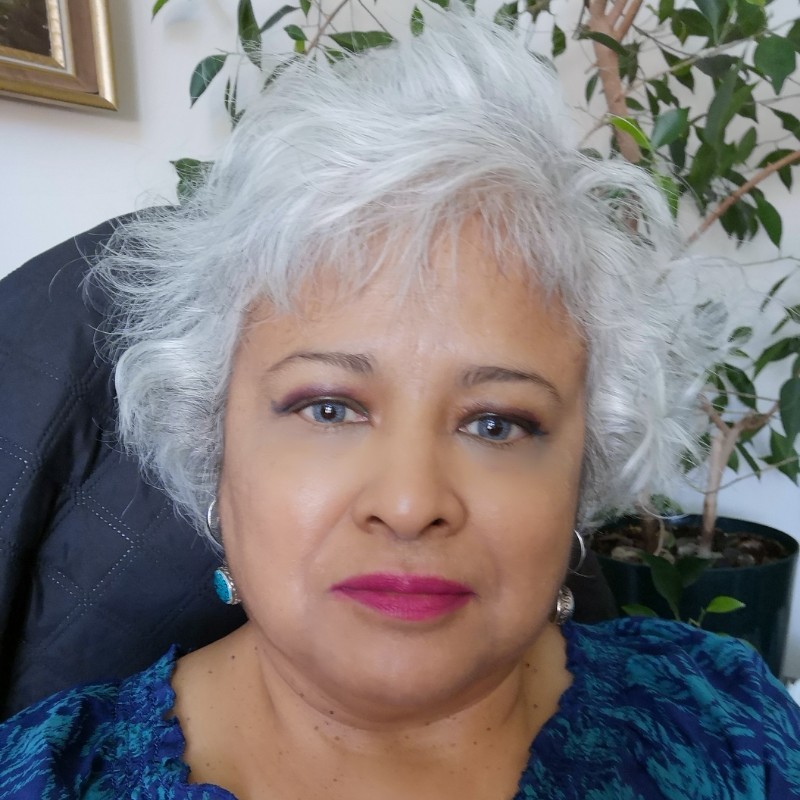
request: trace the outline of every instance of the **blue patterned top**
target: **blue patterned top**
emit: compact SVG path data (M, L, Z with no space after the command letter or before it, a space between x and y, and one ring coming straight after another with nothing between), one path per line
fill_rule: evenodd
M592 626L564 625L569 667L574 682L561 698L559 709L536 736L515 799L578 800L756 800L791 800L800 798L800 710L749 646L679 624L657 620L623 619ZM170 682L177 655L174 647L151 668L118 683L95 685L61 692L23 711L0 726L0 798L49 800L83 797L95 800L184 800L236 800L231 793L213 785L188 783L189 768L183 762L184 738L176 717L164 718L175 702Z

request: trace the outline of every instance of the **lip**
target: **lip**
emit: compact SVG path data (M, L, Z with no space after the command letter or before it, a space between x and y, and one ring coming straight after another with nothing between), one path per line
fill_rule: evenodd
M374 573L350 577L330 588L335 595L345 597L389 617L411 621L421 621L433 619L453 612L467 604L475 593L468 585L435 576L386 573Z

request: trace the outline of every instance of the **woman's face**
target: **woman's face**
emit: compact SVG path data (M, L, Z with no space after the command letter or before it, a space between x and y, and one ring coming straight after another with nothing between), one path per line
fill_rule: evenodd
M505 677L546 628L566 568L576 508L584 434L584 347L558 300L529 289L514 264L499 267L483 250L478 234L465 229L454 270L448 251L433 259L434 272L424 289L412 290L398 303L400 280L388 269L350 301L333 303L308 293L299 314L276 314L267 304L254 308L235 357L226 412L219 504L226 555L263 653L290 682L347 705L350 700L388 710L439 707Z

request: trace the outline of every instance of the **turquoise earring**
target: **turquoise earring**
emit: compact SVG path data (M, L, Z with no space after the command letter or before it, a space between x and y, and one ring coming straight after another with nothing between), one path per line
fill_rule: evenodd
M223 564L215 570L213 577L213 585L216 593L220 600L229 605L238 605L241 601L235 583L227 565Z
M236 605L242 602L227 564L223 562L221 566L216 569L213 575L213 585L215 592L221 601L229 605ZM219 526L219 518L216 512L216 498L213 498L208 507L206 517L206 526L210 537L218 542Z

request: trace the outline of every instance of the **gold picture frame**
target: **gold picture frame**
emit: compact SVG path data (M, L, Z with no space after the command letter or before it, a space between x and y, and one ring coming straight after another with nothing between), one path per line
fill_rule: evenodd
M49 103L86 105L110 110L118 109L113 68L107 0L0 0L0 94Z

